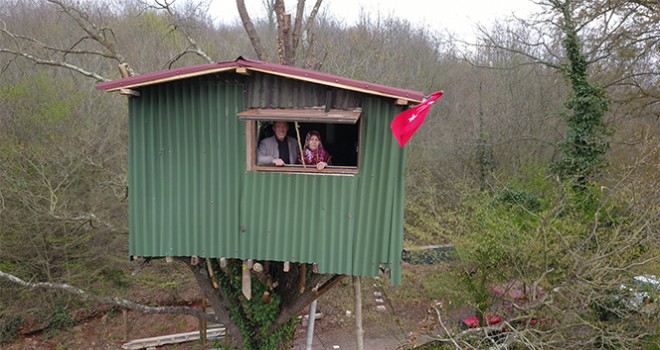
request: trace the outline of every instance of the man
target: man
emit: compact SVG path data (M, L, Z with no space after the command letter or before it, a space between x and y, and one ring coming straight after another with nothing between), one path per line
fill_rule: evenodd
M295 138L289 137L287 135L289 128L288 123L283 121L276 121L272 127L274 132L273 136L263 139L259 144L257 150L257 163L260 165L268 165L283 166L286 164L295 164L297 160L298 146Z

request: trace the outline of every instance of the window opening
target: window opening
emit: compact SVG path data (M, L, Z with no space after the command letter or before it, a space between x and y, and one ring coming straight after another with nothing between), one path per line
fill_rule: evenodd
M300 139L299 147L305 148L305 139L308 132L315 130L320 134L323 147L331 157L327 167L320 171L314 165L288 164L284 166L277 166L270 164L257 164L257 150L263 139L274 136L273 125L275 121L267 120L248 120L246 126L247 138L247 150L252 153L248 155L248 170L286 172L300 172L350 174L354 174L358 172L359 161L361 120L357 120L355 124L324 122L297 122ZM294 121L287 120L288 128L287 137L291 137L298 142ZM299 159L300 149L294 158Z

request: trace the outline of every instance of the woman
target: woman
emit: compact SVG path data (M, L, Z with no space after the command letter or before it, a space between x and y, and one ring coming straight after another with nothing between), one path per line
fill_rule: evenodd
M303 151L304 159L300 160L300 153L298 156L298 161L306 165L315 165L317 169L321 170L325 168L330 161L331 156L323 147L320 135L316 130L312 130L307 133L305 140L305 143Z

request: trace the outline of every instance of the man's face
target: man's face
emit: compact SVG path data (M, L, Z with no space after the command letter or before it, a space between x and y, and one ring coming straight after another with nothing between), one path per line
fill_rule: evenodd
M279 121L274 123L273 128L276 138L281 141L285 140L287 133L289 128L287 123Z

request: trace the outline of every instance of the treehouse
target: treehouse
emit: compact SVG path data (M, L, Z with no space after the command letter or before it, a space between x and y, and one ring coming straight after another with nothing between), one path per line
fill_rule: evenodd
M391 271L392 283L399 284L401 277L405 153L390 131L391 120L409 104L422 102L424 93L359 81L300 68L240 58L232 61L177 68L101 83L97 89L129 95L129 254L133 257L180 257L230 258L315 264L318 273L376 276L382 268ZM303 143L308 130L318 130L326 150L332 155L332 163L320 171L314 166L298 164L279 166L257 164L256 150L261 139L271 134L273 121L289 121L288 135Z

